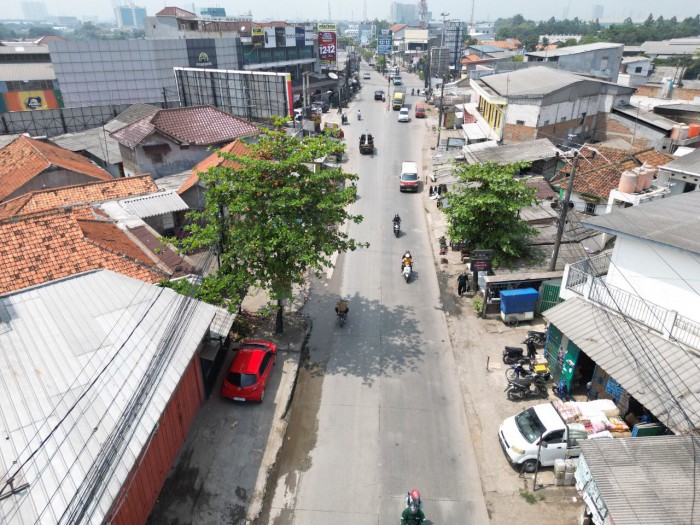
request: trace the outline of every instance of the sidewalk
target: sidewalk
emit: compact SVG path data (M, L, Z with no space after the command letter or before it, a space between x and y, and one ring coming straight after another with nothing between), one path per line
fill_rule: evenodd
M573 487L554 487L553 468L541 468L537 478L538 489L533 491L533 475L522 475L509 464L500 446L498 435L498 428L502 420L528 407L545 401L539 399L517 402L508 401L504 392L507 382L501 354L505 345L517 345L526 338L527 329L543 329L543 320L539 318L514 328L508 327L493 315L485 319L478 318L471 302L476 295L473 291L458 297L457 292L457 277L465 267L460 260L460 252L449 250L446 255L440 255L438 239L446 233L447 225L444 215L424 190L423 195L426 217L441 294L441 302L446 316L451 343L457 364L461 388L484 495L492 524L535 523L542 525L557 525L578 523L582 502ZM437 134L431 127L438 123L434 111L431 118L426 119L426 133L423 153L424 173L428 173L436 150L429 148L436 144Z

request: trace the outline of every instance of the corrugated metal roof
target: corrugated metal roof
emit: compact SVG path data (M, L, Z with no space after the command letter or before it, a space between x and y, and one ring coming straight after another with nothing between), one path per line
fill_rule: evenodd
M525 142L509 144L502 146L498 146L491 142L481 143L465 146L463 149L467 163L478 163L495 162L501 164L506 164L518 161L530 162L555 157L558 150L549 139L544 138ZM490 146L483 146L480 144L487 144Z
M55 523L72 520L63 515L72 499L91 501L87 516L90 523L101 523L139 457L216 313L217 308L180 295L172 291L105 270L75 276L0 298L0 302L12 313L8 331L0 334L0 436L0 471L15 473L14 461L24 462L35 449L39 452L23 467L15 485L25 482L30 485L25 491L0 501L0 522L10 524ZM94 475L97 482L94 497L84 497ZM139 402L131 420L125 421L125 414L135 401ZM120 430L125 441L116 440L107 450L107 442ZM114 456L112 463L101 461Z
M117 164L122 162L122 159L118 143L109 136L109 131L105 128L101 127L87 130L83 132L66 134L53 137L49 140L62 148L75 152L86 151L105 162L109 164Z
M561 56L568 55L573 55L582 53L586 53L598 50L607 49L624 48L623 44L599 42L597 43L585 44L566 47L546 51L530 52L526 53L526 56L543 57Z
M693 253L700 254L700 192L690 192L668 198L651 201L641 206L636 206L622 209L614 207L611 213L600 216L582 218L581 222L586 226L608 233L624 235L682 249Z
M700 399L697 380L700 369L700 357L684 347L664 339L655 333L635 323L581 298L575 297L547 310L543 315L645 407L660 421L677 433L685 433L689 428L700 428Z
M189 210L188 206L176 192L171 190L151 194L123 200L119 202L127 211L133 215L142 219L154 216L180 211Z
M582 454L612 520L617 525L700 524L700 509L694 508L700 501L700 484L696 483L697 454L700 449L700 437L691 435L678 436L666 436L620 439L604 439L580 441Z
M645 110L627 103L626 105L618 105L613 108L613 112L620 113L632 118L649 124L665 131L671 131L677 122L650 111Z
M676 159L663 166L662 170L665 171L677 172L685 174L690 174L700 176L700 149L694 149L693 151Z
M36 63L0 63L0 80L5 81L23 81L46 80L56 80L56 75L52 63L34 62Z

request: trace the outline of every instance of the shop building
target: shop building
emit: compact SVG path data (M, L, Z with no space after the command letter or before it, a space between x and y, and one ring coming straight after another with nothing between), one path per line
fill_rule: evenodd
M612 253L589 258L566 266L560 297L566 300L543 313L549 324L546 352L554 378L571 392L586 396L590 399L607 398L614 400L622 414L634 414L627 420L632 428L643 416L653 424L639 427L639 434L685 433L700 426L700 400L692 393L700 366L700 297L694 287L692 277L700 272L700 219L696 211L700 205L700 193L693 192L614 211L610 214L582 220L583 225L617 237Z

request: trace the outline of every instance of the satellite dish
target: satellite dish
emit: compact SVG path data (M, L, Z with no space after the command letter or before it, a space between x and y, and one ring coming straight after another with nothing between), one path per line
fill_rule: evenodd
M338 80L338 78L339 78L337 74L333 72L329 72L328 75L328 77L334 80Z

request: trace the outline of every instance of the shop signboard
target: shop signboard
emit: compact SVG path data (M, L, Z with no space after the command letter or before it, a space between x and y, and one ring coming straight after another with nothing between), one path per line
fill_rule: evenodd
M264 27L264 48L276 48L275 28L273 27Z
M377 54L383 55L390 54L392 50L392 35L391 30L387 29L381 29L377 37Z
M318 31L319 32L328 31L337 33L337 25L334 23L318 23L317 27Z
M494 250L472 250L470 253L470 260L478 260L491 261L493 258Z
M332 67L336 61L336 40L337 34L332 31L320 31L318 37L319 60L327 65Z
M278 48L282 48L286 47L285 27L276 27L275 30L275 35L276 47Z
M296 47L304 47L305 45L305 29L302 27L295 27L295 41Z
M199 68L217 68L216 47L213 39L187 39L186 44L189 66Z
M265 42L264 28L260 27L252 27L251 30L251 34L253 47L263 47Z
M296 31L295 27L284 27L285 47L296 47Z
M473 260L473 258L470 262L470 272L487 272L492 270L492 262L489 260Z

